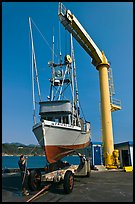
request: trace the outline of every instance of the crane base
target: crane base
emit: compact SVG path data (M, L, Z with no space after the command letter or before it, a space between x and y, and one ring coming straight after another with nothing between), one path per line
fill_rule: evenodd
M131 166L124 166L123 169L125 172L132 172L133 171L133 167Z
M109 165L105 167L108 169L118 169L118 166L113 165Z

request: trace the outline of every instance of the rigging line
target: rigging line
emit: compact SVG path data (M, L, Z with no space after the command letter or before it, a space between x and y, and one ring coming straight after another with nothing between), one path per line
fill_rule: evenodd
M73 146L78 138L79 137L81 136L81 131L75 140L74 143L72 143ZM86 141L86 140L85 139L85 141Z
M55 96L54 94L53 101L56 96L58 92L61 92L58 90L59 86L57 89L54 87L56 91ZM62 92L61 94L64 99L65 97L66 101L67 99L63 94L64 90L68 87L66 87Z
M29 154L31 154L34 150L35 149L38 147L36 145L30 152ZM43 135L37 144L40 143L44 136ZM46 133L49 131L50 127L48 127L48 130L47 128Z
M63 86L66 75L68 71L68 66L67 64L66 69L63 77L62 84L60 90L60 91L59 95L58 100L60 100L60 98Z
M81 105L80 101L79 100L79 105L81 109L82 113L83 116L85 121L86 121L86 119Z
M60 93L60 90L59 92L60 96L64 98L62 99L66 98L64 99L67 100L69 99L63 95L65 94L63 94L66 89L69 85L67 85L64 90Z
M73 118L74 116L74 100L73 87L73 82L71 80L70 86L72 97L73 100L72 101L73 114ZM70 74L71 76L71 73Z
M70 84L69 82L68 84L64 89L61 94L61 95L65 96L63 94L64 92Z
M42 37L44 40L46 44L47 44L51 51L53 51L53 50L46 39L45 38L37 26L34 22L32 18L31 20L33 24L39 32ZM55 55L55 51L54 54L57 58L58 57L56 53Z
M67 33L65 28L65 57L67 53Z
M33 77L33 55L32 57L31 52L28 53L30 54L29 58L30 56L30 74L32 77L32 95L33 109L33 121L35 125L36 122L35 109L35 97L34 90ZM31 42L31 38L30 33L29 31L29 50L31 51L31 43L30 42ZM31 69L32 66L32 71Z
M53 27L53 36L52 49L52 61L54 64L54 25Z
M54 47L56 47L56 51L57 59L56 58L58 65L59 63L58 54L59 56L58 49L58 41L57 37L55 41L56 43L55 42L56 46Z
M36 73L36 80L38 88L38 93L40 101L41 101L40 86L39 85L38 76L38 72L37 68L36 59L34 48L34 44L33 37L32 28L31 19L29 16L29 21L30 33L31 39L32 53L33 60L32 63L33 68L35 68L35 73L36 71L35 75Z
M35 98L35 91L34 86L35 88L34 79L34 67L35 69L37 80L38 92L40 100L41 100L40 89L38 78L38 73L36 65L36 58L34 49L34 45L32 32L32 28L30 16L29 18L30 33L31 43L31 49L32 65L32 93L33 99L32 97L33 101L33 121L35 125L36 121L36 117L35 113L36 109Z
M71 79L72 79L70 83L71 92L72 94L72 98L74 99L74 89L73 91L74 87L73 77L73 73L70 72L69 74ZM73 67L72 68L73 70ZM74 101L75 100L73 100L73 101Z
M54 85L54 87L56 91L54 96L53 97L53 101L55 97L56 97L57 93L61 92L59 91L60 87L59 85L56 89L55 87Z
M78 88L77 80L76 75L76 70L75 57L74 57L73 61L74 75L75 85L76 93L76 97L78 108L79 106L79 101Z
M60 55L60 63L62 63L62 59L61 46L61 35L60 24L60 20L59 22L59 43Z
M79 134L72 144L73 146L75 143L79 136L80 138L81 134L80 132Z

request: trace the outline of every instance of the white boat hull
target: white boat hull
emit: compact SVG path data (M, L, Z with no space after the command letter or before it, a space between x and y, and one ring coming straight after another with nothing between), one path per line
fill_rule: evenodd
M51 121L44 120L44 121L37 124L33 126L33 131L40 145L40 146L44 148L47 159L49 163L51 163L55 162L68 154L74 150L84 148L89 145L90 139L90 132L83 132L81 131L81 127L68 125L69 124L64 124Z

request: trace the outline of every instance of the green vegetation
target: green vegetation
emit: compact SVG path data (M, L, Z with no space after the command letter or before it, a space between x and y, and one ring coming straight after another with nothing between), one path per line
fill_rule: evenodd
M42 148L40 147L42 146L36 145L32 145L34 144L29 145L25 145L20 143L3 143L2 146L2 153L3 157L5 155L13 155L15 156L23 154L24 155L33 155L31 156L45 155L44 149ZM75 155L78 153L84 154L89 157L91 154L91 146L89 146L87 147L82 149L76 150L77 151L71 153L71 155Z
M45 155L44 151L40 146L36 145L26 145L18 143L3 143L2 146L2 155L13 155L15 156L23 154L26 155Z

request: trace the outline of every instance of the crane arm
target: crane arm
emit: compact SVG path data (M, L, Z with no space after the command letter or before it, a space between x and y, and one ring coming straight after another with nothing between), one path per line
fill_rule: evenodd
M105 56L103 51L101 52L92 39L83 27L79 22L75 16L71 13L71 11L66 9L62 3L59 3L58 14L59 17L61 22L66 29L71 33L78 42L91 57L92 59L92 64L97 67L100 64L105 63L109 65L109 64L106 57Z

